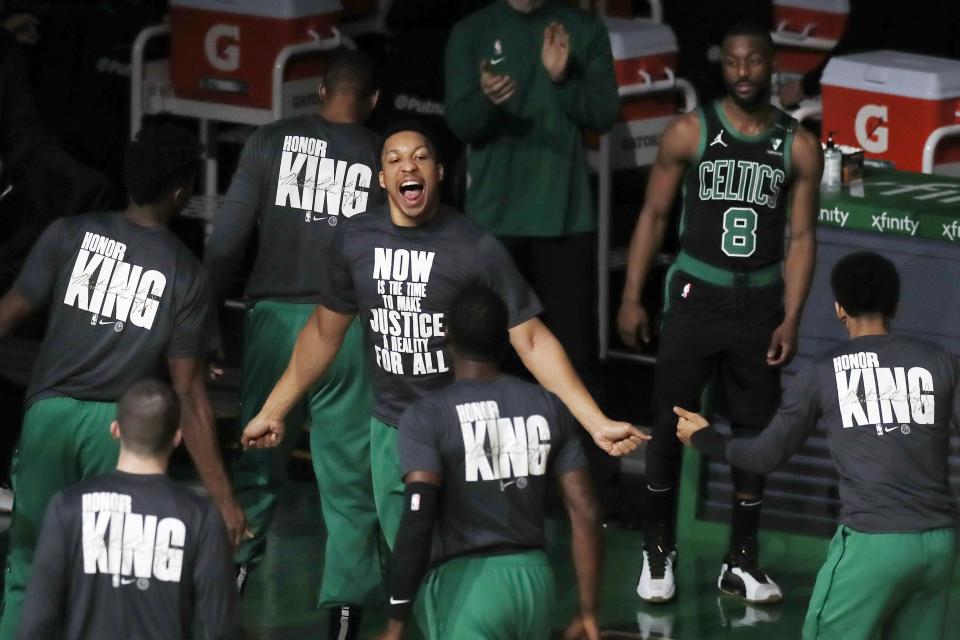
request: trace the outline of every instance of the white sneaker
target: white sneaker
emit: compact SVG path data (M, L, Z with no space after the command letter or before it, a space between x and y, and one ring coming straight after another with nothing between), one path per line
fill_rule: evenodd
M677 554L675 549L665 553L659 546L651 550L644 548L643 553L643 566L636 590L639 597L645 601L653 603L662 603L671 600L675 594L674 564Z
M749 602L759 604L766 604L780 602L783 598L781 589L764 571L758 564L756 554L742 551L736 554L728 554L722 566L718 582L718 587L722 592L737 596Z

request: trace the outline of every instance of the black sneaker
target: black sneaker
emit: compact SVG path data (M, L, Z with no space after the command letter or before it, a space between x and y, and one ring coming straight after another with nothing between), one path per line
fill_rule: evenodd
M748 602L762 604L780 602L783 598L781 589L766 573L759 564L757 545L745 545L729 552L724 559L718 581L718 587L722 592L740 597Z
M329 608L329 615L328 640L356 640L359 636L359 631L362 620L362 608L355 605L344 605Z

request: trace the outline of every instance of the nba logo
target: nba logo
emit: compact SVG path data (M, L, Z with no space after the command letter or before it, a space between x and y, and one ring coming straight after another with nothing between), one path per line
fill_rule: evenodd
M500 40L496 40L494 43L494 51L495 55L499 56L502 55L502 45Z

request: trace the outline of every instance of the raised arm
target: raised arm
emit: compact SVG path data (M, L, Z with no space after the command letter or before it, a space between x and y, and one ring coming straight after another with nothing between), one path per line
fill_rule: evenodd
M620 108L620 101L608 33L601 19L595 17L583 31L573 35L567 34L563 26L558 24L545 28L542 58L557 91L560 103L567 115L578 127L591 129L602 133L607 131L615 124ZM558 43L569 51L570 37L583 37L586 41L584 59L580 60L571 55L562 74L555 78L548 65L549 50L553 43Z
M462 22L454 26L447 41L445 57L445 116L450 129L463 141L468 143L477 141L491 134L500 116L499 105L510 98L516 90L515 82L508 76L495 73L488 60L478 60L467 25Z
M816 227L819 208L819 190L823 164L820 144L814 136L804 129L800 128L793 139L791 161L795 175L789 195L790 201L790 235L784 267L784 308L785 312L784 321L773 333L767 355L767 363L772 366L781 366L787 363L796 352L797 334L803 307L810 289L815 265L816 253Z
M591 640L599 639L598 617L599 613L598 597L603 563L602 529L598 504L593 492L592 483L587 468L581 468L562 475L558 479L561 493L572 527L572 551L578 586L579 615L568 628L568 637L585 637Z
M673 202L691 159L700 153L702 132L699 115L695 112L681 116L671 122L661 137L659 150L647 184L645 200L632 236L628 254L626 277L617 322L621 339L629 346L636 346L639 341L650 342L649 316L641 303L643 290L650 267L663 242Z
M247 532L244 512L235 499L219 453L212 408L207 394L205 378L205 361L200 358L168 358L168 365L173 387L179 399L181 407L180 427L185 444L203 483L223 517L233 544L237 546Z
M283 420L293 406L326 372L336 355L354 316L333 311L318 305L299 335L286 370L273 389L257 416L245 427L242 437L242 443L244 447L261 448L276 446L281 440L284 434Z
M577 420L592 436L596 444L610 455L621 456L635 449L640 442L650 438L628 423L611 420L601 410L584 385L559 341L539 318L534 317L510 329L510 341L526 367L543 387L557 395Z

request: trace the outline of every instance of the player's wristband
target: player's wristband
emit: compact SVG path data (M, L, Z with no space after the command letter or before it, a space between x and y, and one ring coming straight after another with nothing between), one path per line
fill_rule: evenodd
M726 462L726 446L728 441L727 437L721 434L711 427L706 427L695 432L691 438L691 444L699 451L704 454Z
M430 556L431 539L440 488L435 484L415 482L406 484L404 499L404 509L394 547L391 563L390 595L388 607L388 614L391 619L403 622L409 618L415 596L427 570Z

